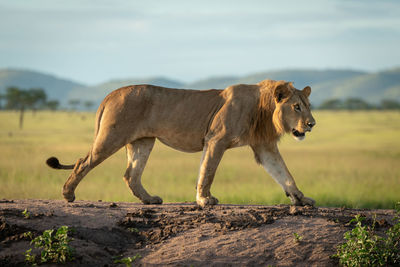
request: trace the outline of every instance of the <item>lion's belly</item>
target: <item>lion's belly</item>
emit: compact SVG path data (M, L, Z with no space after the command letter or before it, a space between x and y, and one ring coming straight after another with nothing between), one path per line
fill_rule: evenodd
M190 152L190 153L202 151L203 149L203 144L202 140L197 138L196 139L192 139L185 137L179 138L173 137L175 138L161 137L157 137L162 143L170 147L183 152Z

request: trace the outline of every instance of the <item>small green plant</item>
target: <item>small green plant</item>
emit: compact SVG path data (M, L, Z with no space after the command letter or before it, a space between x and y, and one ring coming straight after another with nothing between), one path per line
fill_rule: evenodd
M32 249L33 248L29 249L25 252L25 261L29 263L31 263L32 266L36 266L37 265L36 262L36 256L35 254L31 254L32 250Z
M396 206L397 212L394 225L386 231L386 238L376 235L374 231L375 223L375 217L372 226L369 227L361 225L364 218L358 215L348 223L356 223L355 227L350 231L347 232L343 235L347 242L338 246L337 252L338 253L332 256L339 258L339 264L346 266L375 266L400 265L400 253L399 249L400 235L400 207L399 209L400 202Z
M32 232L28 231L30 232L27 232L23 233L23 237L24 237L28 238L33 239L33 235Z
M65 263L74 259L73 257L74 249L69 246L69 242L73 240L68 237L68 232L72 230L67 226L62 226L56 230L45 230L42 235L35 237L37 238L32 239L31 244L35 244L33 245L41 250L40 259L37 259L37 255L32 254L32 248L25 252L25 261L35 266L38 260L40 264L49 262L58 263ZM32 233L29 232L24 234L23 236L32 237Z
M128 231L132 233L139 233L139 229L134 227L130 227L126 229L128 230Z
M295 232L293 234L294 238L294 242L298 243L304 238L302 236Z
M25 209L22 213L26 219L29 219L31 215L29 211L28 211L26 207Z
M137 259L141 258L142 257L138 254L132 257L127 257L119 259L114 260L114 263L125 264L126 267L131 267L133 262Z

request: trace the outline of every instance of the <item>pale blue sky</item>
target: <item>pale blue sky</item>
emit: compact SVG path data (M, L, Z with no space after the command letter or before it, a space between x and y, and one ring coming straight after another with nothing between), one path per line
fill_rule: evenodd
M282 1L206 1L102 0L34 0L0 0L0 68L20 68L37 70L89 84L99 83L111 79L156 76L165 76L184 81L192 81L210 76L229 75L243 75L256 72L288 68L345 68L375 71L400 66L400 1L348 1L344 0Z

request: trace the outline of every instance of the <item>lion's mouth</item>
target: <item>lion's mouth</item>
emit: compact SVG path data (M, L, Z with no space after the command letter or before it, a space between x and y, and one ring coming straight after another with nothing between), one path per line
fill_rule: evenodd
M303 132L299 132L298 130L294 129L292 129L292 133L295 138L301 140L305 138L305 133Z

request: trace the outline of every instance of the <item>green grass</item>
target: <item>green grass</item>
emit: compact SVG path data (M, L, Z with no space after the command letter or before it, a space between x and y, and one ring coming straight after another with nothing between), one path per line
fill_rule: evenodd
M315 111L315 117L318 123L312 133L308 134L304 142L297 142L288 136L282 139L279 146L283 156L300 189L306 195L315 199L318 206L340 206L364 208L391 208L399 200L400 184L400 112L339 112ZM35 115L27 112L23 131L18 129L18 112L0 112L0 198L21 199L25 198L62 199L61 189L70 171L49 169L44 162L50 156L57 156L61 162L70 164L86 154L92 142L94 125L94 113L39 112ZM231 149L226 152L218 169L212 189L213 194L223 203L250 204L276 204L289 202L282 190L263 169L255 163L251 149L247 147ZM201 153L184 153L176 151L157 142L145 170L142 181L149 193L161 196L165 202L195 201L195 188ZM125 149L122 149L87 175L76 190L76 199L112 201L127 201L138 202L122 180L126 165Z

